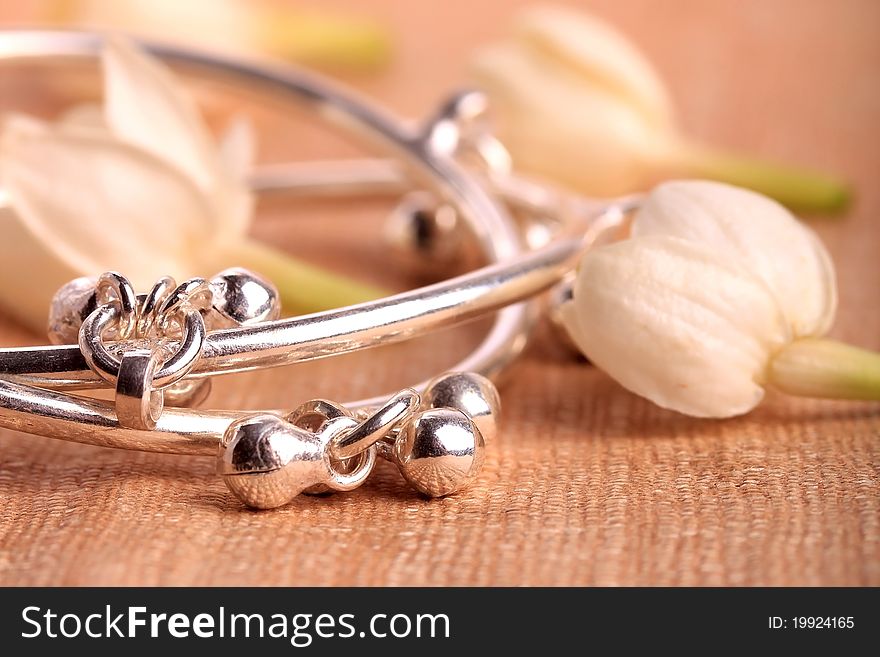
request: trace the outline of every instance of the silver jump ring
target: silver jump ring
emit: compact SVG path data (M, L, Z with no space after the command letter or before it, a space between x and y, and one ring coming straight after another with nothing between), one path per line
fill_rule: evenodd
M286 416L286 421L296 426L320 435L324 438L327 451L327 464L332 477L329 482L309 487L305 492L309 494L321 494L333 491L349 491L360 486L372 470L377 457L378 447L371 443L348 458L340 458L333 453L333 445L340 439L357 429L360 425L350 412L342 406L329 400L316 399L305 402Z
M330 419L321 433L328 439L328 463L332 476L326 485L330 489L343 492L353 490L362 484L372 471L375 465L377 456L377 448L372 445L348 459L338 459L333 456L331 447L338 438L345 435L353 427L357 427L357 421L350 417L342 416ZM315 490L310 492L323 492Z
M159 315L159 309L177 285L175 279L169 276L163 276L156 282L151 290L144 298L140 305L138 313L137 330L138 337L149 337Z
M109 351L104 342L104 336L117 321L122 311L115 305L105 305L98 308L84 321L79 333L79 347L89 367L109 384L115 386L120 370L121 360ZM204 320L198 310L192 310L185 313L179 346L175 352L160 368L153 379L153 386L158 389L165 388L183 379L197 363L203 347L207 333Z
M212 303L213 293L208 282L202 278L193 278L182 283L167 295L156 313L158 318L159 328L166 332L172 323L182 313L193 311L210 310Z
M332 440L329 447L331 455L338 459L345 459L353 457L367 450L383 438L394 428L417 412L421 402L421 397L417 391L408 388L396 394L386 403L372 413L363 421L348 432L340 434Z
M128 279L117 272L104 272L98 279L96 286L96 296L98 305L117 305L120 311L116 319L118 324L117 331L119 339L128 339L136 331L138 301L136 293Z
M176 351L165 363L157 373L153 384L158 388L164 388L174 384L186 377L199 361L207 335L207 330L204 319L198 310L190 310L184 315L183 331L179 345Z
M340 417L353 417L351 413L338 403L324 399L315 399L305 402L288 414L285 419L289 422L297 426L317 433L326 425L328 421Z
M114 385L119 371L120 361L107 351L103 341L104 335L114 324L118 324L123 311L118 305L108 305L100 306L84 320L79 333L79 348L89 368L109 384Z
M125 352L121 359L116 385L116 393L115 400L117 420L122 427L141 430L154 430L164 408L164 396L161 390L156 390L153 385L156 371L160 364L160 350L134 349Z

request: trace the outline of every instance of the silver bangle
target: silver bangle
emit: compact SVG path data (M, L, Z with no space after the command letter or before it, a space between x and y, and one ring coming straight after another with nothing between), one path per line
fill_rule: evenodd
M106 273L94 289L98 304L77 327L79 345L0 349L0 426L87 444L135 450L215 456L228 487L249 506L268 509L285 503L298 493L349 490L363 482L378 455L393 460L413 487L430 496L446 495L462 488L476 476L483 459L483 441L492 439L499 408L494 386L489 382L522 351L539 310L536 295L559 281L603 227L617 223L630 207L630 201L582 208L579 229L536 250L527 250L504 202L538 210L550 192L510 176L482 176L457 164L455 151L435 138L441 125L446 140L465 141L461 126L473 95L461 95L417 130L326 82L301 72L247 63L175 48L149 46L150 51L168 61L243 84L260 86L302 103L316 115L357 134L395 159L351 168L345 175L308 178L308 171L299 169L298 184L280 184L277 170L252 181L257 191L297 188L301 191L343 193L358 190L396 190L408 181L429 189L453 207L471 231L490 266L446 281L376 301L292 319L264 321L265 313L251 316L257 323L212 331L204 322L212 308L211 283L197 279L178 286L164 278L149 294L137 296L122 276ZM188 392L204 377L291 364L396 342L501 309L485 340L450 373L397 393L342 405L315 399L291 411L209 411L164 407L165 392L189 385ZM82 32L0 31L0 60L94 58L102 44L99 36ZM68 391L116 385L116 403L80 397Z

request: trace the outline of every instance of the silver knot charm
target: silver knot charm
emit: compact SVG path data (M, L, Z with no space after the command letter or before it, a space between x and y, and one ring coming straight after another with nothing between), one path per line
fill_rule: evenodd
M329 445L331 440L345 430L357 425L356 421L345 415L337 416L322 424L318 432L311 431L272 414L257 414L232 423L226 431L218 457L218 471L229 489L249 507L260 509L276 508L286 504L299 494L317 486L325 487L330 490L351 490L361 484L371 472L375 462L375 450L367 450L365 458L358 458L354 468L340 468L331 455Z

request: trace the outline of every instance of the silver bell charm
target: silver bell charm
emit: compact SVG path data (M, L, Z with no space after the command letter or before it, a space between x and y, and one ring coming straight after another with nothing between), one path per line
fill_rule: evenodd
M308 431L272 414L258 414L233 422L227 429L220 447L217 464L218 471L229 489L246 505L259 509L270 509L282 506L307 489L321 484L336 490L351 490L365 480L375 463L375 451L353 472L336 471L328 449L330 441L341 432L350 429L356 422L350 418L342 417L330 420L319 433Z
M209 327L214 330L248 325L278 319L281 310L278 292L274 285L254 273L242 268L233 268L222 271L212 278L209 283L213 296L212 307L205 318Z
M164 389L164 397L165 404L172 407L185 408L197 408L209 398L212 388L212 380L209 378L189 378L178 382Z
M97 278L81 277L72 280L61 287L55 294L51 302L47 329L48 337L51 343L56 345L71 344L77 344L80 328L85 320L97 307L97 291L96 286Z
M492 443L497 436L497 423L501 408L499 395L495 386L490 380L480 374L469 372L448 372L437 377L430 381L422 396L423 408L450 408L462 411L473 421L487 444Z
M417 490L430 497L441 497L457 492L471 483L479 473L485 457L485 444L482 435L468 416L462 411L448 408L422 410L402 427L391 449L391 458L409 484Z
M416 274L437 276L450 271L464 260L462 227L455 208L438 200L433 194L426 192L411 192L402 198L383 225L383 237L394 259L402 266Z
M214 330L246 326L276 319L280 316L280 305L278 292L274 285L252 272L242 268L230 268L214 276L209 282L212 297L211 308L204 312L206 324L209 330ZM182 381L166 389L166 401L170 406L187 407L196 407L206 400L211 390L211 379L203 379Z

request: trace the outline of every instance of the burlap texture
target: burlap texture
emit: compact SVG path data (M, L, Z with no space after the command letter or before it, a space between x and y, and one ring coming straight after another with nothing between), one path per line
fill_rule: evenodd
M0 583L8 585L636 585L880 585L880 407L876 404L795 400L773 395L748 417L727 421L698 421L658 409L626 392L598 371L567 359L545 326L502 389L505 419L478 484L462 495L428 502L411 491L387 463L359 491L325 498L302 497L283 510L256 513L242 509L213 474L211 459L118 452L3 431L0 446ZM845 2L640 1L588 3L639 41L667 78L689 132L729 147L839 171L854 182L858 202L842 221L814 224L832 251L839 270L840 312L833 335L861 346L880 349L880 198L877 188L880 93L880 5L870 0ZM518 2L406 3L387 1L371 3L370 13L394 28L398 52L388 73L347 80L404 115L423 115L432 103L463 80L469 50L503 31L504 18ZM448 367L478 339L484 326L474 325L402 346L217 381L211 406L249 408L290 406L317 395L344 399L379 393ZM264 205L255 232L263 239L381 283L402 285L375 236L387 205L290 203ZM261 123L264 160L349 152L321 134L267 120ZM40 343L41 339L2 320L0 344ZM25 11L19 3L1 3L4 15ZM19 103L6 86L3 109Z

